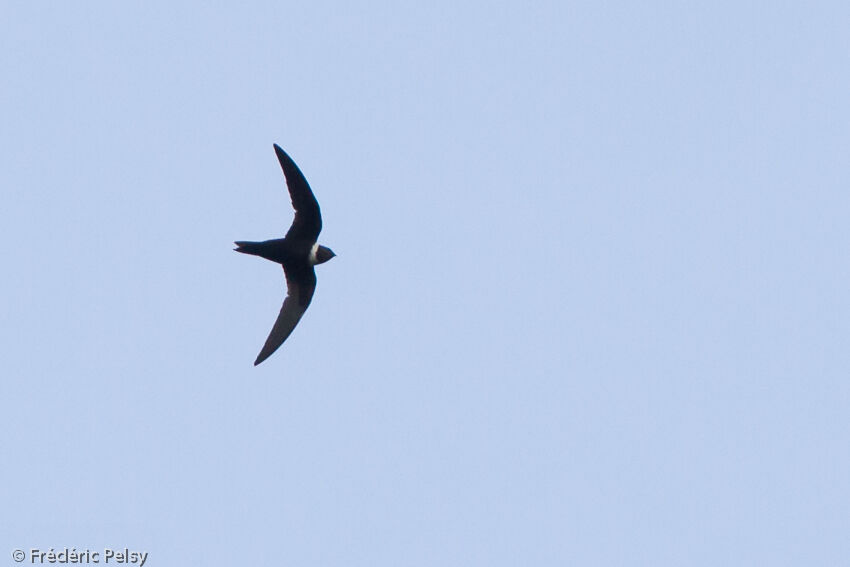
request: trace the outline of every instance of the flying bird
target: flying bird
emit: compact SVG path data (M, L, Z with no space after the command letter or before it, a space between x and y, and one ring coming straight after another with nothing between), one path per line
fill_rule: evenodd
M268 240L261 242L237 241L235 251L262 257L282 265L287 285L287 295L272 329L254 364L256 366L265 360L279 348L292 332L311 302L316 285L315 265L325 263L336 255L331 249L318 244L317 240L322 227L322 223L319 205L303 174L288 154L275 144L274 149L285 176L295 214L293 222L284 238Z

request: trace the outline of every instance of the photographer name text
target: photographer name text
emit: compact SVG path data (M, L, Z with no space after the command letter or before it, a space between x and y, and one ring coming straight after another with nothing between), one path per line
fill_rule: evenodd
M80 550L72 548L42 550L33 548L29 552L29 564L57 563L62 564L130 564L142 567L148 558L148 551L132 551L127 548L121 549L106 548L101 551L92 551L88 549ZM19 558L22 554L15 557L16 562L21 562Z

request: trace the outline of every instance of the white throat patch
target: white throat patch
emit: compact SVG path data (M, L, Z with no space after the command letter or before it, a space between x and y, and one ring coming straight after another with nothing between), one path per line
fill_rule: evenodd
M309 261L311 265L316 265L317 263L317 255L318 247L319 247L318 243L315 243L312 247L310 251L309 257Z

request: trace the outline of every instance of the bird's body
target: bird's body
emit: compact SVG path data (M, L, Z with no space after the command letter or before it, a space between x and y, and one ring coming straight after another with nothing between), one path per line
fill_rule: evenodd
M275 150L285 176L295 214L292 225L284 238L268 240L260 242L242 241L235 242L238 252L259 256L282 265L287 283L287 296L272 330L254 364L257 365L266 359L287 339L310 304L316 285L314 266L328 261L335 255L329 248L319 245L317 241L322 225L319 206L306 180L294 162L276 143Z
M241 247L236 251L260 256L268 260L285 265L289 263L307 261L310 265L320 264L334 256L324 257L322 251L329 249L316 243L302 242L290 242L285 238L256 242L239 241L235 243ZM324 261L319 259L325 257Z

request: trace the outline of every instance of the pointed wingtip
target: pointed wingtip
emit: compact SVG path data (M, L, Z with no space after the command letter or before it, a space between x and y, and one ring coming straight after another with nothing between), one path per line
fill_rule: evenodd
M286 153L276 142L273 146L278 160L282 167L284 167L284 172L286 173L287 162L291 161L291 158Z

